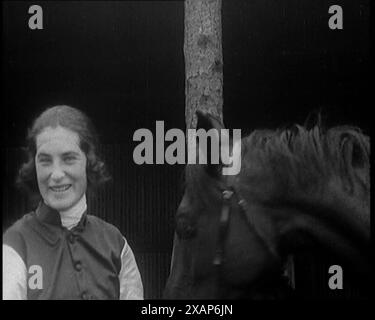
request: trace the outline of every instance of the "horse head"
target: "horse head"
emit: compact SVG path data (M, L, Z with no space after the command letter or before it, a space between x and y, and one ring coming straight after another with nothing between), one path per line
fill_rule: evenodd
M319 124L310 129L298 125L282 130L258 130L241 140L241 149L231 142L230 147L233 157L241 157L241 170L236 176L226 176L221 173L225 165L221 161L216 164L187 164L185 171L185 192L176 214L176 227L170 273L164 293L164 298L185 299L283 298L289 296L290 288L283 274L286 256L299 250L305 250L317 242L350 264L354 272L370 275L369 232L369 139L356 128L348 127L335 127L325 131ZM225 127L217 118L199 111L197 128L221 130ZM210 140L221 138L219 133ZM235 155L237 149L241 154Z

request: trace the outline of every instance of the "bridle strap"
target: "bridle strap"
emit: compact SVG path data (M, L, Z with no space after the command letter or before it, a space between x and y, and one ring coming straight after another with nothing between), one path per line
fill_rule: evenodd
M228 230L230 217L230 207L231 198L234 192L230 190L224 190L222 194L223 196L223 204L220 217L219 226L219 231L215 255L213 262L214 266L219 266L222 264L224 255L224 247L226 236Z
M224 252L225 242L229 227L231 207L232 197L235 193L237 200L237 202L240 208L239 212L240 211L244 217L250 230L254 233L260 242L263 243L265 248L273 258L277 261L281 260L279 255L272 244L256 225L255 219L253 219L253 216L246 202L239 192L234 186L231 186L222 191L223 204L220 217L219 225L219 229L216 248L215 255L213 260L213 264L216 269L216 273L219 284L222 284L223 279L222 274L222 269L224 258Z
M224 257L224 251L226 235L227 235L229 227L230 219L231 199L235 191L229 190L225 190L222 192L223 204L220 217L219 226L218 236L217 241L215 255L213 260L213 264L215 268L215 274L219 288L220 292L219 293L221 296L224 292L223 291L224 288L223 283L222 269Z
M254 214L255 210L251 213L247 203L237 190L236 195L238 200L238 204L241 208L240 212L242 213L246 220L249 227L249 228L253 230L255 235L258 239L264 246L268 252L274 259L276 261L280 261L281 259L280 255L278 253L273 245L268 239L257 225L256 221L254 218Z

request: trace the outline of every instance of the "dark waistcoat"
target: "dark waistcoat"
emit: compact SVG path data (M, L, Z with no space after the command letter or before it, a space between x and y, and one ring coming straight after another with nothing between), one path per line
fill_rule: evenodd
M27 268L27 299L119 299L119 280L118 276L121 268L121 252L125 242L118 229L95 216L84 213L78 225L69 231L61 225L60 214L43 203L35 211L25 215L6 231L3 237L3 243L12 247L22 258Z

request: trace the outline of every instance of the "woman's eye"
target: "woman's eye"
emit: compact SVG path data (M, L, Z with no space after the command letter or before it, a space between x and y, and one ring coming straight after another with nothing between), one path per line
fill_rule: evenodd
M67 163L73 163L76 159L76 157L72 156L68 156L64 158L64 161Z
M42 165L49 165L51 162L51 160L47 158L40 158L39 160L38 158L38 163L40 163Z

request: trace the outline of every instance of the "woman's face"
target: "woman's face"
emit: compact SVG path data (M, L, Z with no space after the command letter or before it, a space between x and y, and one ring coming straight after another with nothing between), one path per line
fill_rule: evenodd
M43 130L36 138L36 153L35 160L37 177L40 194L48 206L59 211L64 211L70 209L79 201L86 191L87 185L86 166L87 160L86 156L79 146L79 137L77 133L61 126L57 126L56 128L48 127Z

